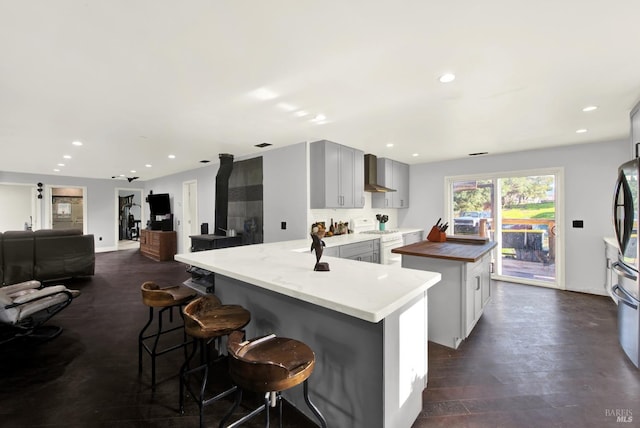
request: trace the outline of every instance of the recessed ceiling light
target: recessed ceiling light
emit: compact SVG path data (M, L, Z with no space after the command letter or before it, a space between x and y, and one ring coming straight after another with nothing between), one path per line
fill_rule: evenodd
M175 159L176 157L175 155L171 154L167 156L169 157L167 158L171 159Z
M284 102L282 102L277 104L277 106L283 110L284 110L288 112L294 111L298 109L298 107L292 105Z
M592 105L590 106L585 107L581 110L584 112L588 112L593 111L599 108L597 107L599 106Z
M63 158L66 159L70 159L73 158L69 155L63 155Z
M321 122L326 120L326 116L322 114L318 114L310 121L317 122Z
M486 155L489 153L487 152L476 152L474 153L470 153L469 156L479 156Z
M300 110L294 113L294 115L298 117L303 117L308 115L309 114L308 112L303 110Z
M263 148L273 145L270 143L264 142L262 143L256 144L255 147L262 148Z
M394 144L392 143L387 143L386 146L387 147L389 148L394 147Z
M263 101L270 100L278 97L278 94L271 90L263 87L253 91L249 94L253 97Z
M130 170L131 173L135 173L138 171L134 170Z
M445 73L439 77L439 81L442 83L449 83L455 80L456 76L452 73Z
M81 146L84 144L80 141L74 141L73 140L72 145L77 146Z
M201 163L205 164L210 162L210 160L202 159L204 160L200 160L200 164Z
M57 165L61 167L64 167L66 165L63 163L58 163Z
M153 166L150 164L145 164L145 167L150 168Z
M586 133L587 131L587 129L579 129L574 132L578 133Z
M60 172L60 169L54 168L56 169L53 169L54 172Z
M418 153L414 153L413 152L412 157L416 157L420 155Z

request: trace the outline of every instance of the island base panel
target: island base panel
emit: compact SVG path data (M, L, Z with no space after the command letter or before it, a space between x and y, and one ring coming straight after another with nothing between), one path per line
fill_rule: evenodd
M410 427L417 417L422 407L421 399L426 380L426 326L427 320L425 296L420 296L380 322L372 323L216 274L215 293L225 304L239 304L251 311L252 319L245 329L248 338L274 333L280 336L289 337L302 341L312 348L316 356L315 370L309 379L310 397L326 418L329 426L370 428L375 427ZM284 397L313 421L313 416L304 402L302 392L297 387L283 393Z

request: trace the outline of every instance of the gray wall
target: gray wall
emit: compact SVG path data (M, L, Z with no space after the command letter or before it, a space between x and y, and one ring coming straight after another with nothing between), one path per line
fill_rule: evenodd
M611 222L613 190L617 174L617 167L628 159L628 141L624 140L571 146L465 159L443 162L412 165L410 169L410 209L399 211L400 227L424 227L432 225L439 217L445 217L444 206L444 177L449 176L558 167L564 168L565 248L565 286L567 290L582 291L605 295L603 285L605 273L603 236L613 236L613 227ZM575 219L584 219L584 229L574 229L571 222Z
M87 216L85 220L87 224L87 233L95 235L96 251L116 250L117 246L115 239L117 228L117 220L116 216L117 204L116 188L136 188L141 186L138 182L129 183L125 180L113 179L93 179L41 174L29 174L0 171L0 183L30 184L35 188L37 183L41 182L46 186L83 186L87 188ZM40 217L44 219L44 204L42 204ZM43 220L43 224L47 223Z
M604 279L603 236L612 236L611 213L612 194L618 165L629 159L629 143L625 140L571 146L435 163L412 165L410 169L410 209L397 211L399 227L430 227L437 218L444 216L444 180L446 176L558 167L564 168L565 188L565 288L571 290L604 294L602 287ZM198 221L214 224L215 177L219 164L210 165L150 181L129 183L122 180L103 180L16 173L0 172L0 183L23 183L35 185L39 181L49 185L87 186L87 231L95 235L97 251L116 250L116 188L145 188L144 196L152 190L156 193L170 193L176 224L182 220L182 182L190 180L198 180ZM263 156L264 192L264 242L306 238L308 231L308 204L307 143L301 143L279 149L273 149L257 154ZM570 222L574 219L584 219L584 229L573 229ZM178 252L184 252L180 225L175 225L178 232ZM281 221L287 221L287 230L280 229ZM143 228L148 217L142 221Z
M234 159L239 161L253 158L259 156L263 156L264 234L264 243L303 238L307 236L307 179L306 142L258 153L254 156L240 157ZM170 193L174 219L174 226L178 234L178 252L186 252L182 241L182 183L191 180L197 180L198 218L199 223L209 222L209 231L213 233L215 205L215 177L219 167L219 161L203 167L145 182L145 196L151 189L155 193ZM286 231L280 228L282 220L287 223Z

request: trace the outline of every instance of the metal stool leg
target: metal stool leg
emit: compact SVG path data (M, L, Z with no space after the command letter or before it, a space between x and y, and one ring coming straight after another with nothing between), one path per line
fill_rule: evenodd
M147 322L140 332L139 334L138 343L138 351L139 373L143 372L142 371L142 354L143 346L144 334L147 329L151 324L153 320L153 313L154 315L153 307L149 307L149 318Z
M235 411L240 405L242 401L242 389L238 388L236 392L236 395L235 400L233 405L227 412L224 416L219 425L219 428L225 428L225 424Z
M193 358L197 352L199 341L196 339L193 343L193 348L191 354L186 358L184 363L181 368L180 373L180 395L179 408L180 414L184 414L184 391L186 379L187 372L189 371L189 366L190 362Z
M327 428L327 426L326 421L324 417L314 404L311 401L309 397L308 390L308 379L304 381L303 386L303 391L305 402L306 402L308 406L321 423L322 428Z

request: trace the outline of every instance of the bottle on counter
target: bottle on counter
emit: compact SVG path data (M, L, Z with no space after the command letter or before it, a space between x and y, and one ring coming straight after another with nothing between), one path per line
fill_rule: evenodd
M332 236L335 232L333 220L333 218L331 218L329 230L331 232Z

